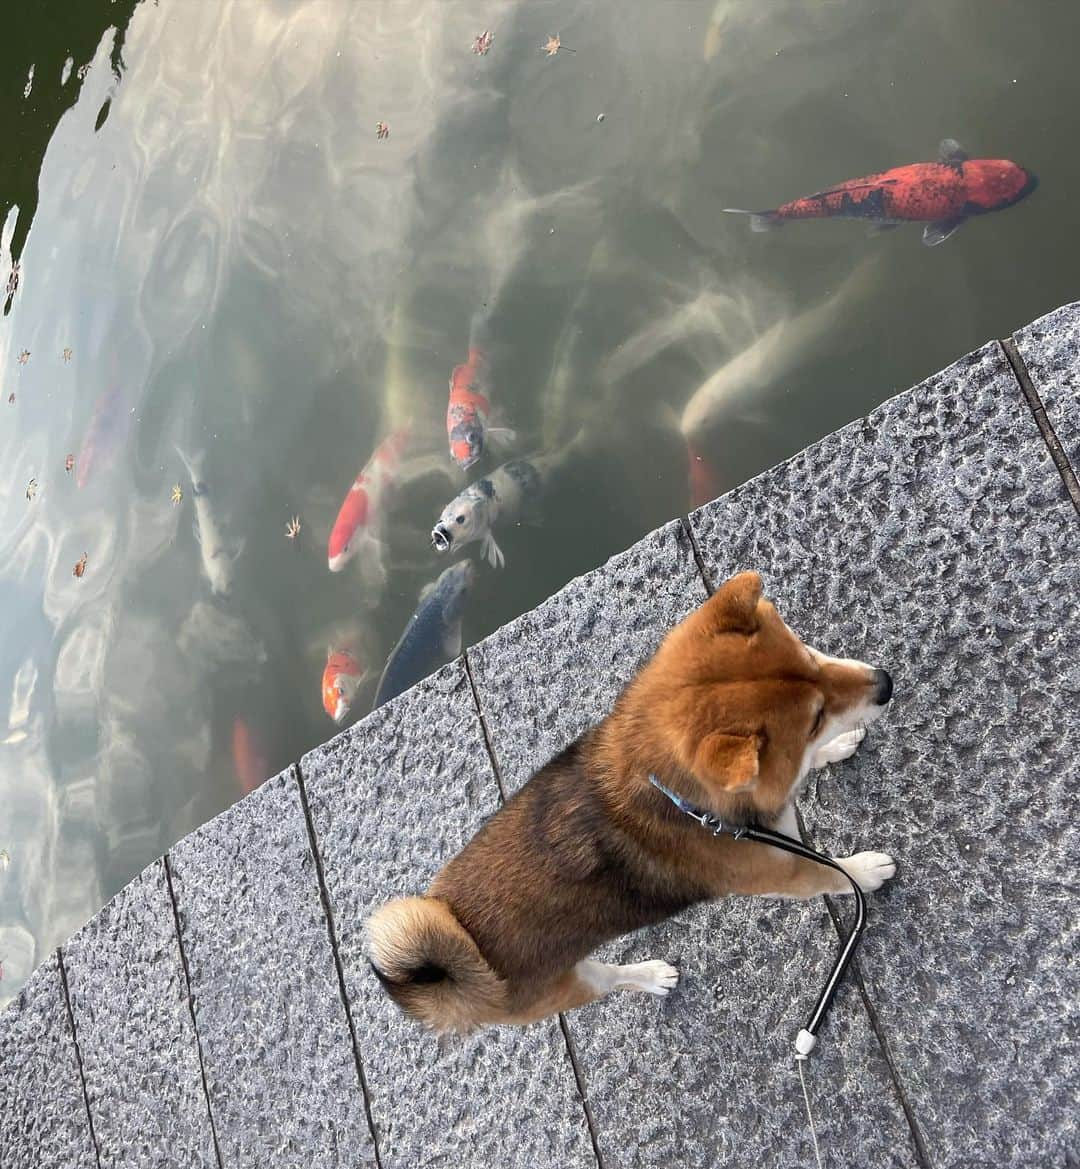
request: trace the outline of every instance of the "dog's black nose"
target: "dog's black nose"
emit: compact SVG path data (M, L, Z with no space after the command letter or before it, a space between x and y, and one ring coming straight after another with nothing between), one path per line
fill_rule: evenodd
M875 669L873 678L876 689L875 694L875 701L877 705L885 705L890 701L893 691L893 681L888 672L880 669Z

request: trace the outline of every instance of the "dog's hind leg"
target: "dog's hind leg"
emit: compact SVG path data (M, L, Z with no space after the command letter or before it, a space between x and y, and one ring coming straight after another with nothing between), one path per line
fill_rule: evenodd
M621 965L603 963L589 958L578 963L534 1002L524 1009L520 1009L493 1021L517 1024L529 1023L556 1013L565 1012L602 997L615 990L636 990L663 997L678 983L678 971L667 963L657 960Z

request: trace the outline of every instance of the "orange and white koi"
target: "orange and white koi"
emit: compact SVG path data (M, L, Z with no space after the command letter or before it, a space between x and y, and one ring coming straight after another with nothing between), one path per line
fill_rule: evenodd
M402 428L395 431L382 441L357 476L345 498L331 532L328 545L328 565L331 572L338 572L364 548L374 562L381 566L381 531L387 496L395 484L404 451L409 441L409 428Z
M490 428L488 422L490 413L488 360L486 352L477 346L470 345L466 362L455 367L451 375L449 385L449 399L446 420L451 458L465 471L480 459L487 439L508 444L514 441L514 431L504 428Z
M347 649L330 648L322 677L322 700L325 711L337 723L341 723L349 713L359 687L367 673L355 655Z

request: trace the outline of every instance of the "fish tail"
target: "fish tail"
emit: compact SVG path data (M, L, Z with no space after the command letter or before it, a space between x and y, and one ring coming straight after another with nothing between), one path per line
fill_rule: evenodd
M733 208L723 208L723 213L746 215L750 216L750 227L752 232L767 232L777 229L783 225L783 219L776 210L751 211Z
M193 456L185 452L178 444L174 444L174 449L184 465L191 480L194 493L199 494L206 489L204 477L204 457L202 453Z

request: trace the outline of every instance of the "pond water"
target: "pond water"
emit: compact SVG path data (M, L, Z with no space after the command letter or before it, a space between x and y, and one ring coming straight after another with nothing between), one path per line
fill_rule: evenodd
M449 459L445 423L448 377L478 339L486 350L493 423L516 431L513 455L541 455L547 490L496 532L506 566L477 565L462 619L468 645L702 497L722 493L974 347L1075 296L1077 289L1075 52L1080 26L1076 6L917 0L903 6L850 0L581 0L577 2L418 0L163 0L159 3L49 0L20 22L2 50L1 281L18 266L0 326L0 1005L43 958L164 849L337 729L322 707L321 680L329 648L348 647L365 672L346 722L367 713L385 660L416 608L419 591L451 563L431 547L430 529L448 500L507 456L488 451L466 476ZM858 222L814 222L760 235L723 207L767 208L845 179L932 157L947 136L978 157L1014 159L1039 174L1040 188L1020 205L971 222L939 248L921 247L916 225L871 238ZM364 555L331 574L326 540L351 483L382 438L409 431L394 493L381 495L382 572ZM725 366L728 389L713 410L686 410L696 390ZM206 494L197 495L176 447L200 461Z

